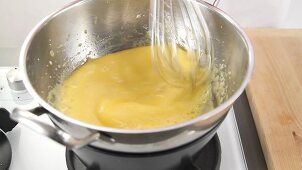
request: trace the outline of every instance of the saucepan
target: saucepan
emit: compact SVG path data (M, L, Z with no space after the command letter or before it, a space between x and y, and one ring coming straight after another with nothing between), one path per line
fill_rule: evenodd
M178 147L193 141L207 134L221 123L234 102L244 90L251 78L254 62L252 46L244 31L226 14L215 6L202 1L196 1L205 18L209 28L212 42L212 50L213 80L212 84L213 94L216 103L215 108L191 120L167 127L141 130L120 129L93 125L77 120L66 115L52 105L48 94L59 83L63 77L67 76L89 58L95 58L106 54L131 48L150 44L149 21L149 0L80 0L66 6L60 10L51 14L36 25L27 37L22 47L20 55L20 66L25 86L37 104L29 108L15 108L11 114L13 119L50 138L70 148L78 148L84 146L89 146L114 151L133 153L147 153L167 150ZM46 113L55 125L48 124L40 120L38 115Z

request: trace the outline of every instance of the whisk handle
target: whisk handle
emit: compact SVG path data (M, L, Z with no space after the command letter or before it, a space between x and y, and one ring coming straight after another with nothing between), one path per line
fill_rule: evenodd
M214 0L213 4L212 5L216 7L217 7L220 1L221 0Z

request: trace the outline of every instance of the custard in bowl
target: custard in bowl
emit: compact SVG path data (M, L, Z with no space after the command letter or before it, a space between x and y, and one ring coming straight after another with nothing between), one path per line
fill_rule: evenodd
M199 78L205 80L193 86L188 79L177 79L179 86L169 83L160 76L152 63L150 46L144 46L125 50L106 55L95 59L90 59L74 71L59 84L50 94L56 96L56 100L53 105L67 115L74 118L91 124L115 128L132 129L145 129L165 127L187 121L197 117L201 114L206 112L212 109L211 95L210 76L208 71L200 69L198 73ZM185 67L188 67L186 59L186 52L179 50L178 57L183 59L180 63Z

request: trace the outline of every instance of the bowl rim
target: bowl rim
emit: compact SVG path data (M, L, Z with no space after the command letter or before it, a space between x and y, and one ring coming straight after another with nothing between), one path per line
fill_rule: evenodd
M222 112L231 107L235 100L242 94L244 90L251 78L254 67L254 54L253 50L252 45L248 37L241 27L229 16L224 12L218 8L212 5L200 0L194 0L198 3L211 10L216 12L232 24L242 38L244 43L247 48L248 54L248 65L246 73L243 80L241 84L234 94L228 98L228 99L212 110L201 115L191 120L180 123L170 126L157 128L145 129L121 129L95 125L87 123L81 121L68 116L56 109L47 102L41 98L33 87L30 82L27 74L26 63L27 53L31 43L36 34L50 21L57 16L66 11L93 0L77 0L73 2L54 12L47 16L38 23L30 32L27 36L22 46L20 53L19 60L19 64L24 84L30 95L43 107L48 110L50 114L53 114L57 117L72 124L86 128L96 131L113 133L134 134L159 133L158 132L168 131L185 127L194 124L198 122L206 121L210 118Z

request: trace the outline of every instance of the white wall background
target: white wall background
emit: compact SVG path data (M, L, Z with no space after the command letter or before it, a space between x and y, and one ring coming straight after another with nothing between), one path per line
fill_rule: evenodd
M241 26L246 27L302 27L302 0L221 0L219 6L223 10L236 20ZM55 10L59 9L66 4L73 0L0 0L0 48L19 48L22 44L27 34L37 22ZM212 2L214 0L207 0L208 2Z

